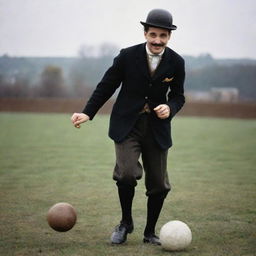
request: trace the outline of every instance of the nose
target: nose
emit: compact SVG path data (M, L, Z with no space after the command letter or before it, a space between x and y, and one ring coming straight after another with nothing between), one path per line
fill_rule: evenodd
M154 43L159 44L161 43L160 37L156 37L154 41Z

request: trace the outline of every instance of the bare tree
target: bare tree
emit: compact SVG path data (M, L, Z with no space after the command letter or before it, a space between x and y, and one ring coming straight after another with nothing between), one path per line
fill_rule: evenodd
M115 44L106 42L104 43L102 43L99 48L99 56L106 57L111 57L115 56L118 52L118 48Z

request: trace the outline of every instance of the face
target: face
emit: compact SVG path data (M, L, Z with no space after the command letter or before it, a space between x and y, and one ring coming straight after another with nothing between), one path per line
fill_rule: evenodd
M168 30L160 28L149 27L148 31L143 33L147 42L147 45L150 51L154 54L158 54L162 52L166 46L170 38L171 34Z

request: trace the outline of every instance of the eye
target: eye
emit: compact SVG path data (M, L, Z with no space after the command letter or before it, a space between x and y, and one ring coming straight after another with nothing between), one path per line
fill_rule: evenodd
M151 36L149 37L155 38L157 36L155 35L157 34L153 33L148 34Z
M160 37L164 39L167 38L167 34L161 34Z

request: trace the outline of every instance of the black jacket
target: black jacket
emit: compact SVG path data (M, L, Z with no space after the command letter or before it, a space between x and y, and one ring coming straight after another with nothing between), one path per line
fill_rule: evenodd
M185 76L184 61L182 57L166 46L166 48L161 61L153 76L150 75L145 47L144 43L121 50L119 55L114 60L113 65L109 68L96 88L82 112L89 116L91 120L102 106L114 93L121 84L121 88L113 107L110 119L109 136L117 143L123 141L131 130L139 116L139 112L143 109L145 103L148 103L151 110L150 117L151 126L157 143L163 149L167 149L172 146L170 121L173 117L181 108L185 102L183 85ZM159 119L156 115L153 108L160 104L168 104L171 110L171 116L166 119Z

